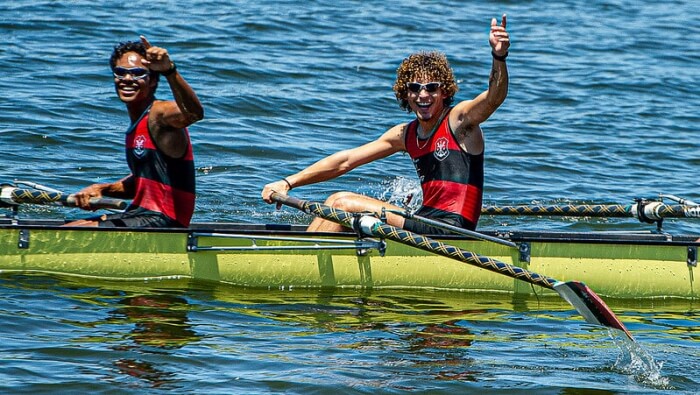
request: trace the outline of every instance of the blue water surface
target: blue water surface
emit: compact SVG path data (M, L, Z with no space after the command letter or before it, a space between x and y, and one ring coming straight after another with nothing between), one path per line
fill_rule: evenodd
M417 0L399 1L155 1L146 2L17 0L0 5L0 183L27 179L72 193L94 182L114 181L128 174L121 143L129 120L114 91L108 60L114 44L146 35L153 44L166 48L205 106L206 118L190 128L197 164L197 221L308 223L309 217L289 209L278 211L260 200L262 185L298 171L329 154L370 141L395 124L412 119L397 104L392 91L396 68L404 57L415 51L435 49L446 52L459 83L458 100L470 99L486 89L491 63L488 33L491 18L507 13L512 42L508 63L511 83L507 100L483 126L486 139L485 204L623 203L671 194L699 201L700 50L696 38L700 32L700 4L696 1L476 1ZM506 296L398 292L332 292L292 290L249 290L191 283L119 284L42 276L2 275L0 287L0 388L6 393L473 393L694 393L699 389L698 314L696 301L609 302L614 311L630 325L642 350L631 349L604 329L589 327L562 301L518 301ZM419 188L408 156L397 155L363 166L333 181L294 189L293 195L317 201L338 190L351 190L396 201ZM628 219L596 219L483 217L482 229L579 230L649 230L655 227ZM75 209L37 206L22 208L26 217L74 218L90 215ZM675 234L700 232L697 220L666 219L663 229ZM172 98L163 80L157 96Z

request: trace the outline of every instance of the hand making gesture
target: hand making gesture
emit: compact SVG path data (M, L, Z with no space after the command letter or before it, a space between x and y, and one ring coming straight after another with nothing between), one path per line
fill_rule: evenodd
M166 72L170 70L173 64L166 49L156 46L152 46L145 36L141 35L140 38L147 51L146 58L141 61L151 70L159 72Z
M503 56L507 55L510 44L509 34L506 30L506 14L503 14L501 24L498 26L496 18L492 18L489 37L489 42L491 46L494 53L498 56Z

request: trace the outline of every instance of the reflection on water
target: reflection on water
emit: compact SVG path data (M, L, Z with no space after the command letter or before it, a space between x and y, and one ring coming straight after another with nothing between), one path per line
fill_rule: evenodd
M140 354L171 352L188 344L197 341L199 337L189 324L187 316L188 304L185 298L166 294L148 294L124 298L118 302L121 306L110 313L111 318L107 320L110 324L127 325L133 325L133 329L126 334L126 338L132 341L132 345L115 345L115 350L121 350L130 349ZM123 374L148 382L154 387L160 387L176 381L176 371L168 371L160 364L141 359L120 358L114 361L114 366Z
M282 382L290 380L313 383L333 392L348 385L399 390L422 390L426 382L439 382L457 394L466 388L481 389L495 382L521 382L532 388L594 388L602 393L623 384L640 390L692 388L693 379L683 372L697 365L698 352L692 350L700 334L693 300L608 300L609 305L630 328L638 341L638 349L626 349L604 329L586 324L568 304L558 298L434 291L322 289L318 290L249 289L216 284L182 281L164 281L142 284L28 275L1 275L0 282L6 296L0 303L0 317L13 316L13 321L22 326L25 336L19 341L16 325L2 325L0 335L10 340L3 350L9 358L25 355L56 362L56 370L79 349L95 355L78 359L86 372L109 368L96 379L106 384L125 381L136 388L192 390L188 382L195 374L205 380L222 380L239 384L246 379L258 383L260 374ZM43 328L32 324L38 318L56 327ZM28 295L38 295L36 300L22 300ZM22 365L22 357L13 362Z
M154 364L149 362L141 361L130 359L120 359L113 362L120 373L148 382L153 387L161 387L176 381L176 372L167 372L154 366Z
M151 294L130 297L122 299L119 304L124 305L113 311L111 321L116 321L126 324L133 324L134 328L128 333L128 338L138 345L165 349L182 347L191 342L197 341L199 337L191 327L187 317L187 302L185 298L164 294Z

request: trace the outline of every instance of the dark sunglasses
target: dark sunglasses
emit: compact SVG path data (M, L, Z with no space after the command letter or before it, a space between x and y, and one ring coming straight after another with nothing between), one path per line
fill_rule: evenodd
M113 74L116 79L122 80L126 79L126 75L131 75L133 80L140 80L145 78L149 76L149 70L145 68L133 68L115 67L113 70Z
M410 82L406 84L407 89L414 93L420 93L421 90L425 89L429 93L434 93L440 88L441 84L440 82L431 82L424 84L419 83L415 82Z

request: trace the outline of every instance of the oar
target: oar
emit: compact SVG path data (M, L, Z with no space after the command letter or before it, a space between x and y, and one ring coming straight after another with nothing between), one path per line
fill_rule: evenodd
M681 205L698 206L698 204L693 201L670 194L660 194L659 197L662 198L667 198L676 202Z
M56 191L49 191L17 188L11 185L0 185L0 203L9 206L13 206L21 204L58 205L75 207L76 201L74 194L67 194ZM110 198L91 198L90 203L91 207L97 209L119 209L124 210L127 206L127 202L123 200Z
M292 207L342 225L371 236L389 239L404 244L426 251L466 263L555 291L578 311L588 323L605 326L623 331L634 342L631 334L605 303L589 288L581 282L573 281L564 283L512 265L453 246L448 245L439 241L387 224L372 216L355 214L314 202L307 201L284 195L273 193L271 199L276 202Z
M401 216L419 221L437 228L439 228L458 234L469 236L481 240L488 241L514 248L519 248L516 244L510 241L462 228L439 221L411 213L406 210L387 210L387 211Z
M17 185L24 185L30 188L49 192L64 193L61 191L53 188L40 184L29 181L18 180L14 180L14 184Z
M483 206L481 213L485 215L505 215L528 216L560 216L583 217L633 217L645 222L656 221L666 218L700 218L700 206L680 204L666 204L656 201L642 201L626 205L619 204L571 205L522 205L500 206Z

